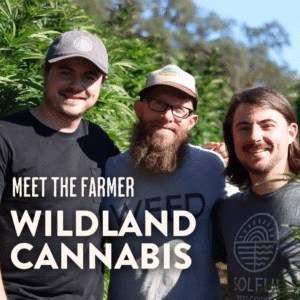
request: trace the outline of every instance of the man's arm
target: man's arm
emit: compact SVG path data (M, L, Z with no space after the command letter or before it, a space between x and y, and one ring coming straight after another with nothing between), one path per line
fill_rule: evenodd
M223 240L221 226L219 216L219 211L223 201L225 200L221 199L215 203L215 204L211 212L212 233L212 251L215 262L221 262L226 263L226 252L224 242Z
M211 150L221 155L226 165L228 164L228 153L224 142L210 142L205 144L201 147L204 149ZM225 179L225 185L224 194L220 195L220 198L223 198L228 197L234 194L239 192L239 190L236 186L229 183L227 179Z
M9 157L10 157L9 152L7 145L3 139L1 135L0 138L0 202L1 204L2 196L5 186L5 175L8 163ZM8 300L5 289L2 275L1 262L0 263L0 300ZM4 249L0 249L1 252Z

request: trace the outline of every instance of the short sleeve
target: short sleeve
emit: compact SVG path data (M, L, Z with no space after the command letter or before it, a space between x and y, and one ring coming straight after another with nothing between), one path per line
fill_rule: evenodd
M222 205L223 201L227 201L223 199L219 199L215 204L213 208L211 213L212 231L212 247L213 257L216 263L217 262L226 262L226 251L225 246L222 235L221 224L219 216L220 210L222 209Z
M0 200L1 202L3 192L5 188L6 183L7 171L11 155L11 152L6 142L0 134Z

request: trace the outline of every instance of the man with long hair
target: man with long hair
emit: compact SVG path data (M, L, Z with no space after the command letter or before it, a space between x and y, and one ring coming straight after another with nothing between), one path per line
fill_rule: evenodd
M140 99L133 104L138 121L134 127L130 150L107 161L106 168L108 177L134 177L134 193L133 197L111 196L103 201L103 210L109 211L110 228L119 232L131 211L142 234L138 236L133 232L109 238L113 251L113 261L108 298L112 300L129 299L215 299L221 299L221 289L211 250L211 228L210 217L211 209L218 197L225 197L225 183L222 174L224 167L222 160L214 153L189 144L189 132L199 119L196 113L198 98L194 77L176 66L170 65L149 74L146 86L140 93ZM196 226L193 232L186 236L176 236L174 223L176 211L187 211L194 217ZM150 235L145 236L146 211L163 224L163 230L168 229L167 236L155 228ZM148 254L142 251L143 247L150 244L153 248L154 262L160 261L158 265L144 266ZM120 267L118 263L125 250L133 255ZM179 223L181 229L187 228L187 220L184 216ZM189 260L188 256L191 260L189 267L179 267ZM178 252L182 244L191 246ZM167 222L163 223L163 213L167 213Z
M300 226L300 181L293 179L293 175L297 175L300 171L300 153L298 141L299 134L295 115L289 102L284 96L275 90L259 87L244 90L233 97L223 125L225 143L228 150L229 161L224 173L231 182L239 186L244 191L232 196L224 201L219 201L216 206L217 220L217 234L221 233L222 239L219 247L224 247L228 268L230 295L230 299L265 299L272 297L277 297L288 291L288 285L299 278L299 256L294 255L300 250L291 235L292 230L282 225ZM276 284L277 288L269 287Z

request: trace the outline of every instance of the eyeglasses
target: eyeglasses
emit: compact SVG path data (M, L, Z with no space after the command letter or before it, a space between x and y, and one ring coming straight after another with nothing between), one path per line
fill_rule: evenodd
M174 116L177 117L185 119L189 117L192 113L195 113L195 111L189 108L183 106L175 105L171 105L160 100L153 99L147 98L145 98L141 100L145 100L148 101L148 105L149 109L150 109L157 112L162 112L166 111L166 109L170 107Z

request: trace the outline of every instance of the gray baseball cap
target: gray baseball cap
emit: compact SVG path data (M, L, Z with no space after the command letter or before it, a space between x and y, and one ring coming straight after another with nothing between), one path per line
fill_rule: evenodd
M106 49L104 44L99 38L92 34L86 31L78 30L73 31L69 31L62 34L53 42L48 51L46 58L46 62L53 63L65 59L75 57L81 57L85 58L89 60L93 63L107 75L109 68L108 57Z

